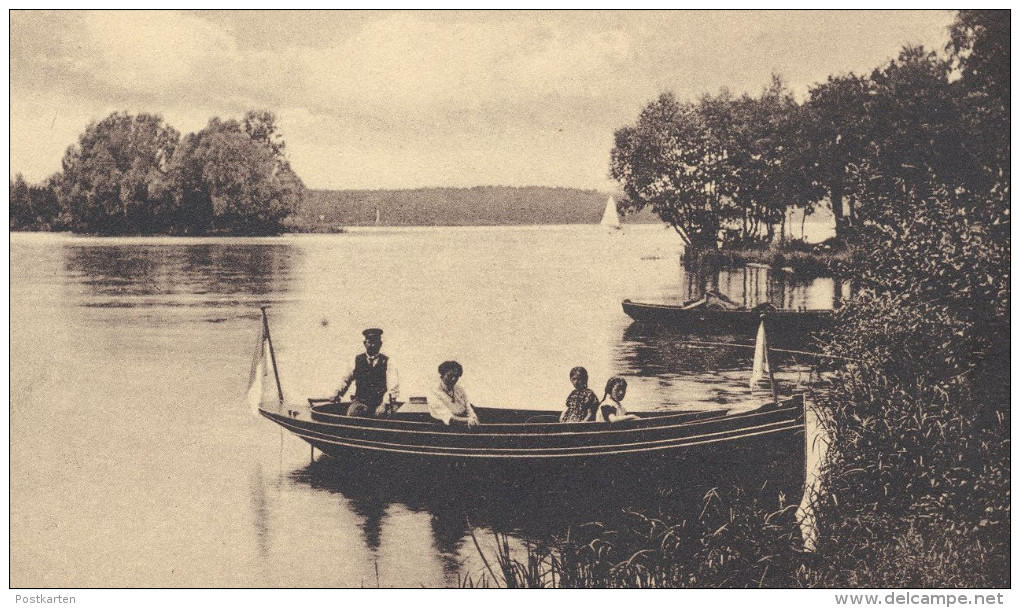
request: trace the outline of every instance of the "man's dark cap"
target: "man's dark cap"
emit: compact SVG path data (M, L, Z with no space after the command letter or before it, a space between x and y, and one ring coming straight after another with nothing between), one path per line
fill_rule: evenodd
M383 330L378 328L368 328L362 332L365 338L381 338L382 334L383 334Z

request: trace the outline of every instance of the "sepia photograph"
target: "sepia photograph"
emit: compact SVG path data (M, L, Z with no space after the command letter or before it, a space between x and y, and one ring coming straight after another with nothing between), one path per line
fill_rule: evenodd
M783 605L1004 604L1011 586L1010 239L1010 10L10 10L9 15L9 583L14 603L87 603L89 590L119 590L649 588L713 590L700 598L760 599L762 589L783 589Z

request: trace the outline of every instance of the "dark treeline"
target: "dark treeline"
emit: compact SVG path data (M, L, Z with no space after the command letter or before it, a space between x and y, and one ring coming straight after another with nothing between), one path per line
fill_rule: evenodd
M11 230L63 230L104 235L170 234L177 235L231 234L262 235L281 233L284 219L298 207L305 189L284 155L285 144L276 127L274 114L267 111L249 111L241 121L213 118L203 130L183 137L157 115L116 113L88 126L77 142L68 148L62 160L62 170L39 185L27 185L20 174L11 182L10 223Z
M713 249L720 243L772 242L777 232L782 235L788 209L808 213L825 204L836 218L836 238L846 241L866 223L876 221L883 211L875 204L875 196L921 195L935 183L974 192L985 191L1008 170L1008 114L1005 132L996 132L995 118L980 107L994 95L1008 103L1008 56L1004 67L1006 82L981 81L965 58L977 55L957 30L945 55L917 47L904 48L899 57L863 76L852 74L833 76L811 88L807 99L799 104L778 76L759 96L735 96L726 91L684 103L668 92L646 106L634 124L616 131L610 171L627 192L626 206L650 209L676 229L686 244L698 249ZM1004 68L998 65L981 65L983 70ZM1006 147L1005 158L995 157Z
M524 225L529 224L596 224L600 221L609 195L603 192L570 188L538 187L479 186L468 188L428 188L393 190L308 190L299 209L287 222L288 229L327 232L341 227L375 224L378 210L380 224L390 226ZM624 220L628 223L661 223L658 218L647 212L630 215Z

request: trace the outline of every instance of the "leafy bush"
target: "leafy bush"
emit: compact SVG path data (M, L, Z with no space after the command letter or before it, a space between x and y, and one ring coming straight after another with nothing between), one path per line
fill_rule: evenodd
M949 580L931 579L932 572L951 572L926 566L914 568L919 579L903 574L903 583L1008 585L1009 541L1009 269L1008 204L1004 197L977 198L935 187L933 196L915 200L907 192L900 201L876 197L882 220L861 230L866 250L874 252L861 262L858 294L840 312L827 353L848 362L837 369L831 391L824 399L832 448L822 476L825 495L820 515L822 554L841 564L843 572L861 571L860 564L887 562L899 554L903 566L943 561L954 566ZM964 560L951 557L963 551L985 557ZM883 585L900 579L879 578L865 583ZM866 584L851 577L842 583Z

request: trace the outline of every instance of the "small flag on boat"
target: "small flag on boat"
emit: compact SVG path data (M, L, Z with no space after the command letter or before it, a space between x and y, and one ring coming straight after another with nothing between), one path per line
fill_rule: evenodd
M750 384L751 389L759 388L766 376L770 371L767 351L765 323L763 318L758 330L755 347Z
M247 399L253 414L257 416L261 405L264 400L264 392L276 382L276 371L268 331L268 325L264 320L261 326L252 362ZM278 387L273 396L279 395Z

